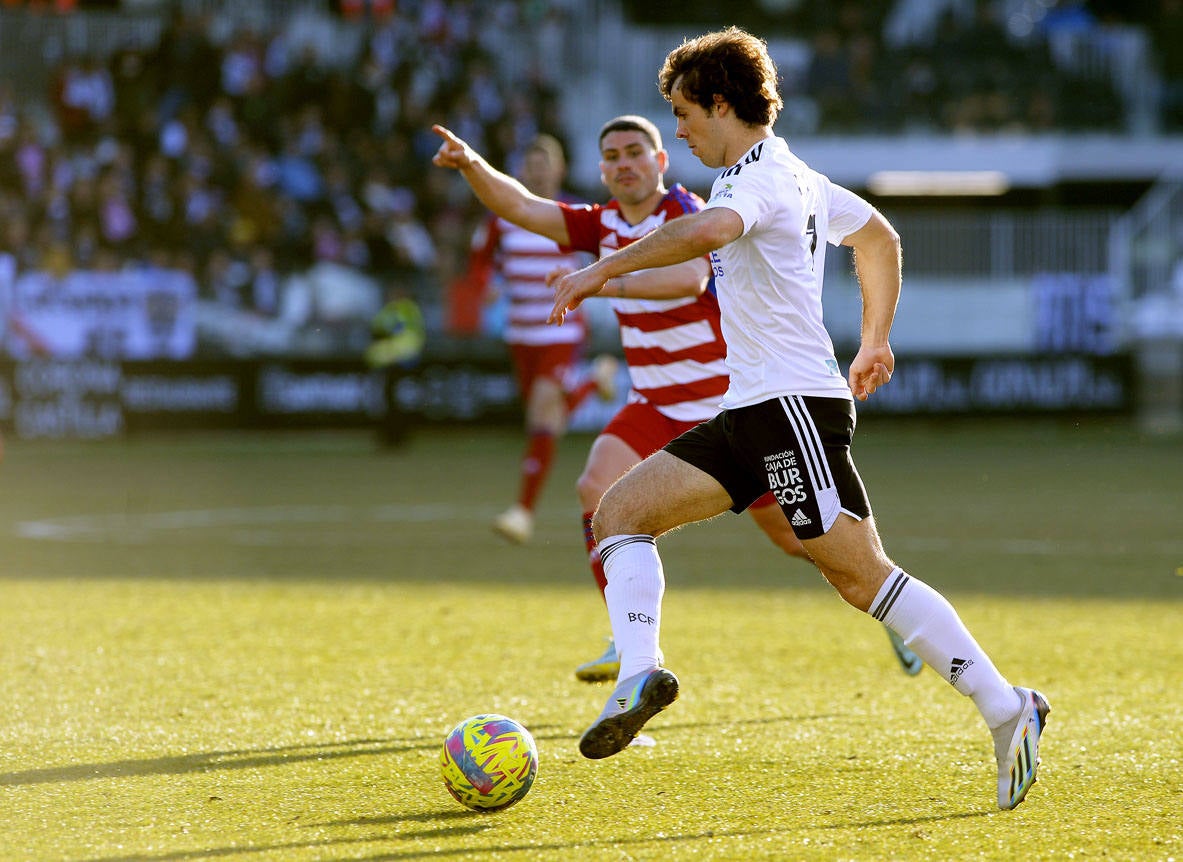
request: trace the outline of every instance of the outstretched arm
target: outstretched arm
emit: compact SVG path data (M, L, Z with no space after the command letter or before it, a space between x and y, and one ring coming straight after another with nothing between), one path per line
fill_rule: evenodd
M714 207L674 219L631 245L599 259L596 263L565 276L554 283L555 303L547 322L561 324L567 311L574 309L587 297L599 294L611 295L611 290L605 290L605 284L611 279L645 270L676 265L699 258L737 238L743 231L742 219L736 212L724 207Z
M854 249L855 265L862 297L862 319L860 348L849 369L848 382L853 395L863 402L879 387L888 383L894 371L895 359L888 341L901 289L901 249L899 236L883 216L876 211L864 226L842 241Z
M562 245L567 245L570 240L561 208L555 201L536 196L515 179L495 169L463 140L441 125L433 125L431 130L444 139L432 160L435 165L456 170L463 176L480 202L499 216L530 231L547 237Z
M643 270L609 279L599 295L610 298L619 298L664 300L699 296L704 292L710 279L710 266L705 258L697 258L671 266ZM548 274L547 281L552 287L563 277L574 270L559 268Z

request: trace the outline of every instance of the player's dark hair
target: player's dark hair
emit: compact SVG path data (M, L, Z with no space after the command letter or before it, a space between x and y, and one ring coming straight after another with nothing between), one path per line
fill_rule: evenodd
M678 87L687 100L709 111L714 107L714 96L719 95L732 106L738 119L750 125L765 126L774 123L783 104L777 85L778 73L763 40L739 28L732 26L720 31L712 32L684 42L667 56L659 74L659 89L668 102L674 88Z
M663 150L661 135L656 125L644 117L637 115L623 115L610 120L604 124L599 133L598 144L601 149L605 137L612 132L619 131L637 131L648 137L655 151Z

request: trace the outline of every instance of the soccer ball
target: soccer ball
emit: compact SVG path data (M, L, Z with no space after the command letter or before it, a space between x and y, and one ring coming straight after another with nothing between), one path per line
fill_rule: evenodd
M513 719L497 714L481 714L462 721L447 735L440 757L443 781L450 794L463 805L476 811L489 812L508 808L525 797L532 785L538 769L538 756L535 742L527 729Z

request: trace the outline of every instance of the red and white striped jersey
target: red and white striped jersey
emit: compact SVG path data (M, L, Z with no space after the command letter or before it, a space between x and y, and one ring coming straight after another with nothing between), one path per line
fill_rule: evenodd
M572 327L550 325L546 322L554 303L554 292L546 283L546 275L557 267L564 266L574 270L588 263L583 255L563 250L551 239L534 233L501 218L492 216L474 237L469 269L471 276L481 279L485 285L495 272L500 275L500 287L509 300L508 320L503 336L507 344L538 345L582 342L587 334L583 316L577 316Z
M725 361L726 347L720 326L720 311L712 283L700 296L666 300L609 298L620 326L622 344L633 387L629 400L650 402L663 414L676 421L699 422L718 414L721 400L729 385ZM672 186L653 213L636 225L628 224L614 199L605 205L563 206L571 249L606 255L647 235L670 219L702 209L704 201L680 185Z

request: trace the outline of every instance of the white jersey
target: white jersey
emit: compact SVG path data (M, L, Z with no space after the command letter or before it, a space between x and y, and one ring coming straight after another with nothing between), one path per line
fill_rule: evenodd
M728 409L755 404L783 395L853 398L835 357L833 345L822 319L822 285L827 241L835 245L867 223L874 211L869 203L810 168L790 151L784 139L772 137L762 140L716 179L706 208L725 207L737 213L743 221L744 235L711 254L720 306L731 382L721 405Z

